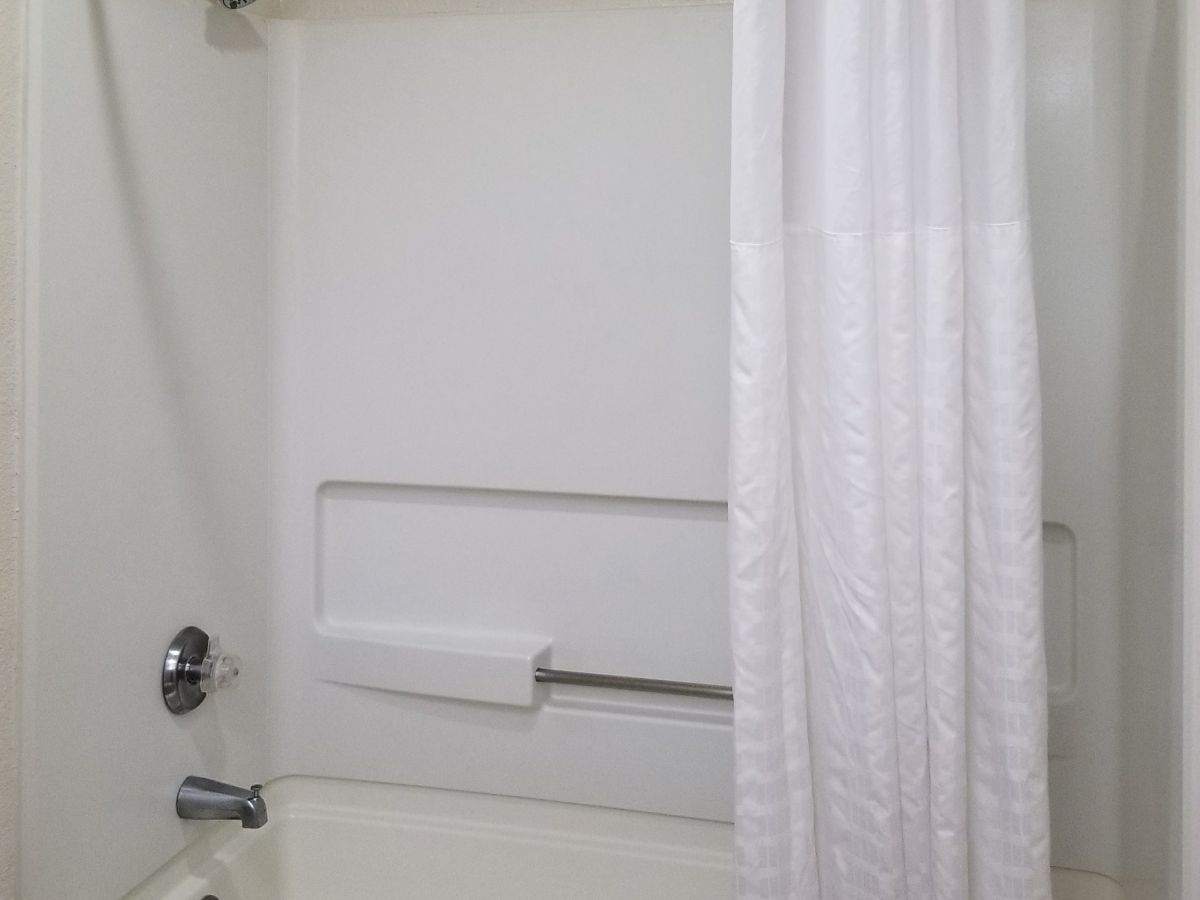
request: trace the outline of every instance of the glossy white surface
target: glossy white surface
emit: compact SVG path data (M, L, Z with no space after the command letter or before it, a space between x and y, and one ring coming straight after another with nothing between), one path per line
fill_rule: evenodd
M1027 4L1029 153L1036 295L1039 315L1044 400L1047 646L1051 681L1050 721L1052 852L1057 865L1158 885L1149 896L1165 896L1164 878L1171 841L1171 727L1172 617L1176 602L1176 436L1177 358L1175 106L1178 3L1168 0L1032 0Z
M651 5L660 7L726 4L729 0L653 0L652 4L643 0L257 0L253 7L246 10L247 14L276 18L304 20L329 20L392 16L406 16L426 14L465 14L564 11L641 8Z
M272 725L266 694L265 358L266 56L263 34L248 20L225 17L209 2L50 1L28 4L31 20L27 231L23 536L21 888L22 900L118 896L195 836L195 826L175 818L172 800L184 775L201 774L245 784L266 776L266 733ZM159 687L163 655L173 634L190 623L219 634L245 661L242 684L184 718L168 714Z
M1102 875L1074 870L1057 868L1052 870L1052 882L1053 900L1125 900L1125 895L1118 883Z
M18 465L20 441L20 388L21 372L19 322L20 310L20 174L22 118L24 2L0 2L0 504L2 528L0 532L0 897L15 897L18 854L18 726L19 722L18 667L20 641L19 622L19 522Z
M1045 447L1044 514L1049 522L1045 587L1050 685L1051 813L1054 861L1071 867L1115 873L1120 870L1120 658L1119 649L1120 575L1120 421L1122 273L1120 252L1121 154L1120 120L1124 110L1117 58L1104 52L1105 40L1121 15L1116 0L1035 0L1028 6L1028 135L1035 280L1042 358Z
M207 825L206 833L128 895L125 900L192 900L209 891L224 900L383 900L400 896L431 900L726 900L733 898L732 831L727 824L548 802L431 789L291 776L266 785L270 822L260 830L242 830L235 822ZM1119 886L1105 877L1086 872L1054 870L1054 900L1123 900Z
M272 273L271 301L273 601L276 668L272 769L588 803L717 819L731 816L730 706L554 687L537 708L471 700L532 700L518 667L493 666L494 684L474 686L410 641L413 631L545 637L553 667L729 684L724 522L727 347L729 8L703 7L426 17L271 23ZM331 631L352 642L331 646Z
M225 900L382 900L401 896L433 900L557 900L727 900L733 896L730 829L724 824L545 802L438 790L305 778L286 778L266 786L270 822L260 831L246 831L224 822L128 896L127 900L192 900L208 891Z
M1179 828L1172 842L1173 896L1188 898L1200 897L1200 856L1191 851L1200 844L1200 8L1191 3L1185 11L1182 30L1184 151L1183 268L1185 273L1180 291L1184 306L1182 336L1184 347L1182 404L1183 481L1181 606L1176 622L1180 639L1176 673L1179 685L1179 739L1171 764L1178 773L1178 787L1172 807Z
M729 42L727 6L253 24L204 0L31 3L27 297L23 899L118 895L207 827L174 818L173 791L186 773L242 782L297 772L503 792L707 816L728 816L732 764L726 707L556 689L538 713L323 682L305 663L324 617L354 627L499 623L553 638L555 665L709 681L728 680L723 584L711 517L675 527L659 570L644 541L663 541L664 523L641 520L638 541L618 542L597 522L494 531L517 547L522 533L576 553L550 578L522 557L482 557L488 530L438 545L429 528L464 528L480 510L407 508L394 492L424 486L723 504ZM1171 22L1169 0L1030 0L1028 21L1034 230L1046 405L1047 586L1052 623L1055 862L1153 881L1166 848L1172 481L1170 283ZM154 682L165 641L189 621L213 629L247 661L242 687L183 720L166 716ZM322 484L351 484L354 498L318 529ZM61 654L96 641L85 682ZM289 0L294 13L338 6ZM439 565L455 590L435 594ZM422 576L406 582L401 558Z

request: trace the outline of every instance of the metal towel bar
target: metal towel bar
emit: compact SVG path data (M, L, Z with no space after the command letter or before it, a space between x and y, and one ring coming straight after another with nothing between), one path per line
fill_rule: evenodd
M533 676L537 683L572 685L664 694L733 701L733 687L726 685L677 681L613 675L545 668L537 668Z

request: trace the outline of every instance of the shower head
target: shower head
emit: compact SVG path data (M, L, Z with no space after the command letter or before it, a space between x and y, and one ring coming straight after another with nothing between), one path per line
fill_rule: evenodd
M222 4L226 9L235 10L251 5L256 0L222 0Z

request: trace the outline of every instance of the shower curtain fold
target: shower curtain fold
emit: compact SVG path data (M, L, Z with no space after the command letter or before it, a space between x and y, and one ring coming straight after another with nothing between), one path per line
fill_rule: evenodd
M1049 900L1045 672L1041 606L1040 409L1024 163L1023 12L1018 0L736 0L734 14L732 251L731 586L735 662L738 874L741 900Z

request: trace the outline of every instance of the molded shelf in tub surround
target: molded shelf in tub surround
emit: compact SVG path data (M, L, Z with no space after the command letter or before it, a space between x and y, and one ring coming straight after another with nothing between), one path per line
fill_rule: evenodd
M326 625L318 627L314 657L317 677L326 681L429 696L526 707L539 705L547 689L534 681L536 667L549 665L551 639L543 637L502 633L483 633L425 629L350 629Z

